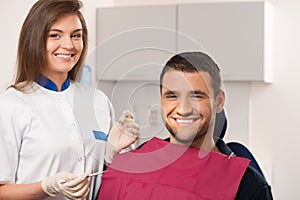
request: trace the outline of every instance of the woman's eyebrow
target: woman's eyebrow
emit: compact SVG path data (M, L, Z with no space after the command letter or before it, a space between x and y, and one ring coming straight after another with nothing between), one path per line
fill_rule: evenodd
M62 34L63 31L59 29L50 29L50 31L61 32ZM82 29L80 28L78 29L74 29L76 30L72 31L73 33L76 32L82 31Z

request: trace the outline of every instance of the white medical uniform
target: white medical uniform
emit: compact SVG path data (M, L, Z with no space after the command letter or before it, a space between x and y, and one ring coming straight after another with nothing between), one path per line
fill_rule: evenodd
M106 141L100 140L96 140L93 134L93 130L99 131L108 134L114 120L113 111L110 101L101 91L92 89L77 83L71 83L68 88L61 92L52 91L41 86L34 82L30 92L21 92L11 88L0 95L0 184L23 184L41 181L44 177L55 174L61 171L66 171L74 174L79 175L85 172L90 173L102 171L104 161L105 145ZM87 199L91 199L95 198L101 182L101 175L91 179L90 193ZM59 195L55 197L49 197L45 199L67 199ZM93 127L82 127L92 124ZM88 100L88 96L93 98ZM90 123L94 121L98 123Z

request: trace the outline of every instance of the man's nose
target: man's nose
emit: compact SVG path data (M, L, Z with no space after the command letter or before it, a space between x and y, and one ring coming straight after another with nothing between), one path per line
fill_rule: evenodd
M193 111L193 106L191 102L189 100L185 99L181 99L178 103L177 108L177 114L181 116L184 116L191 115Z

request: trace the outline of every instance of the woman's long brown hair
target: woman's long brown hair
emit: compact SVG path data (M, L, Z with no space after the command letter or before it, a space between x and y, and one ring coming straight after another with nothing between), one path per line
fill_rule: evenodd
M76 14L79 18L81 22L83 30L83 49L82 54L76 65L69 72L69 76L72 80L76 80L78 75L80 73L87 54L88 42L88 32L85 20L80 10L82 7L82 2L78 0L38 0L33 6L29 12L24 22L20 32L17 56L17 71L15 81L12 87L23 92L27 86L37 79L40 74L47 65L46 52L46 42L51 26L59 19L64 16L72 14Z

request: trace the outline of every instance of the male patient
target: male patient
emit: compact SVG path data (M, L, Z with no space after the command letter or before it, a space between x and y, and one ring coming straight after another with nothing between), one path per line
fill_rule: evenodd
M186 52L174 56L167 62L162 71L160 76L162 116L166 127L170 134L169 140L164 140L153 138L138 149L127 153L116 155L112 163L104 174L98 200L139 200L143 199L160 200L168 199L173 200L218 200L222 199L229 200L236 199L245 200L249 199L256 200L267 200L272 199L271 189L264 178L256 170L249 166L249 160L240 157L234 156L232 152L221 139L214 140L213 135L216 113L221 112L224 104L225 95L221 87L220 71L216 63L207 55L201 52Z

